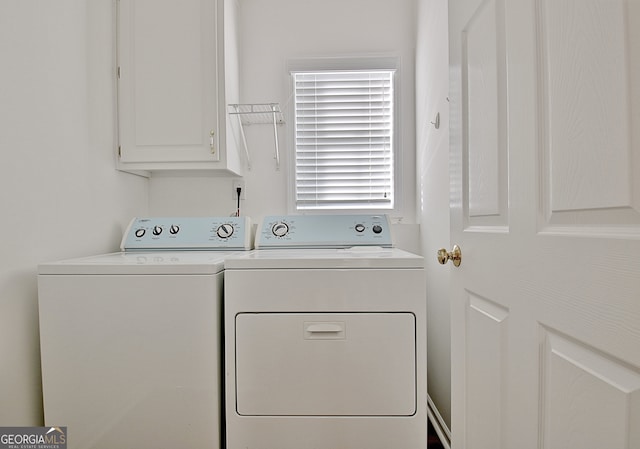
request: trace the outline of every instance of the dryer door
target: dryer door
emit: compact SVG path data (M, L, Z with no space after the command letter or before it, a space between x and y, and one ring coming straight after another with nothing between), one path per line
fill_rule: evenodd
M394 313L365 312L357 313L300 314L296 313L241 313L236 316L236 412L241 415L273 416L410 416L416 413L416 322L413 313Z

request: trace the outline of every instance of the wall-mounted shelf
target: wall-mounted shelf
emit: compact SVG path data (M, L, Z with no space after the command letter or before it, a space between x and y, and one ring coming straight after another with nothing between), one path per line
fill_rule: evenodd
M275 113L276 123L281 125L284 124L283 114L278 103L270 103L268 104L229 104L229 115L239 115L242 125L263 124L273 124Z
M244 126L259 124L269 124L273 126L275 150L276 169L279 169L280 165L279 147L277 130L277 126L285 124L282 112L278 103L269 103L265 104L228 104L228 112L230 116L236 116L239 123L247 160L248 170L252 167L244 130Z

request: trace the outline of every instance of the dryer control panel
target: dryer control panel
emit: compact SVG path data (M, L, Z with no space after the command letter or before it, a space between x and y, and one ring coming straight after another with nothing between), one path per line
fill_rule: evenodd
M255 245L257 249L280 248L346 248L358 246L393 247L390 223L387 215L286 215L284 216L268 216L264 218L257 232Z
M133 218L124 234L121 246L122 251L177 250L247 250L252 249L252 241L251 224L248 217L153 217L149 218Z

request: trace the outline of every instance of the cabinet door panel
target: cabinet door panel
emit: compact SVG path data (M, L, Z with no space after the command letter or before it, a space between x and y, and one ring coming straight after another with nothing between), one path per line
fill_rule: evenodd
M123 163L151 162L155 163L213 161L219 161L217 103L216 31L217 17L215 0L119 0L118 54L119 74L118 93L120 156Z

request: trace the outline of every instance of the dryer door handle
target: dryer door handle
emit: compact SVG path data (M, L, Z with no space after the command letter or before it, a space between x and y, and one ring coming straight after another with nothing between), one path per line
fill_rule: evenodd
M343 323L307 323L306 331L310 333L333 333L340 332L344 330Z
M304 324L304 338L308 340L319 339L329 339L327 340L343 339L346 337L345 328L345 322L342 321L328 322L305 321Z

